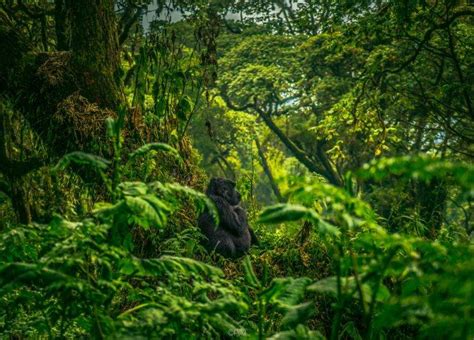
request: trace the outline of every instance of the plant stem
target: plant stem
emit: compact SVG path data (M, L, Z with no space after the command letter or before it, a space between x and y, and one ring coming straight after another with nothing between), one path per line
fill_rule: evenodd
M338 243L338 251L339 253L336 260L336 265L337 287L337 298L336 315L333 321L331 329L331 335L330 340L334 340L338 339L338 335L341 321L342 317L342 314L345 302L342 293L342 272L341 268L342 246Z

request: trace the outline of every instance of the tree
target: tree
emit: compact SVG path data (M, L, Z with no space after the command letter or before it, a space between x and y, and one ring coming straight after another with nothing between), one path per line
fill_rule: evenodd
M105 119L112 116L122 100L118 75L119 65L119 55L118 34L114 9L114 1L110 0L91 1L56 1L53 9L51 4L47 4L42 8L34 8L44 16L49 16L55 13L56 25L56 46L62 51L41 51L28 38L25 30L19 30L17 24L18 16L23 13L28 14L34 9L20 2L16 5L6 3L0 11L0 63L1 95L15 104L12 109L20 111L32 128L41 138L53 155L59 156L69 151L80 150L87 151L104 150L103 146L97 147L104 135ZM27 212L25 199L15 193L21 186L18 181L29 172L49 161L34 158L18 160L10 159L5 151L0 156L1 170L12 182L13 201L24 207L19 219L26 223L31 221L31 214ZM69 45L66 52L65 32L70 32Z

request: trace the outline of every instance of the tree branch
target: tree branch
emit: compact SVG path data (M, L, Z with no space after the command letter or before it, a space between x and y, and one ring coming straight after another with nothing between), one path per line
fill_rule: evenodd
M221 87L221 96L228 107L233 110L240 111L246 111L250 109L254 110L265 123L270 130L277 135L280 140L290 151L295 157L299 161L310 171L318 174L327 179L330 184L341 187L343 186L343 181L335 174L334 170L328 171L327 167L329 163L322 167L316 163L300 148L276 125L268 114L263 110L259 108L255 101L251 104L248 103L240 107L232 103L232 102L227 94L225 87Z
M429 42L434 32L440 29L445 29L449 27L455 20L463 16L470 16L474 15L474 11L470 9L464 9L456 12L445 22L441 24L435 25L425 32L424 37L418 45L413 55L409 58L400 66L397 69L390 71L387 70L386 72L394 73L398 73L404 69L410 64L416 60L418 56L421 52L425 44Z
M131 15L127 18L126 18L124 13L124 17L122 21L121 19L120 27L121 25L121 30L119 38L119 45L123 45L124 41L125 42L129 35L131 27L136 23L143 12L143 7L138 7L133 15ZM125 12L125 13L130 12L130 10Z

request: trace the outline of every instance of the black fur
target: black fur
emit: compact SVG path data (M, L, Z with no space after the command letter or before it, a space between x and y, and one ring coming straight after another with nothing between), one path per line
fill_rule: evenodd
M221 178L212 178L205 194L213 201L217 208L220 222L217 228L211 214L207 210L200 215L198 223L201 230L206 237L206 246L208 250L215 251L226 257L231 258L239 257L246 253L252 244L258 244L255 234L249 227L245 210L240 206L241 194L235 190L235 182Z

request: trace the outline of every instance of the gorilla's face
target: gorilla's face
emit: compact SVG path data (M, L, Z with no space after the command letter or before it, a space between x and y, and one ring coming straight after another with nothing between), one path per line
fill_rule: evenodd
M213 194L219 196L223 198L231 205L237 205L240 203L241 197L240 193L235 190L236 183L230 180L222 178L212 178L208 190L208 194Z

